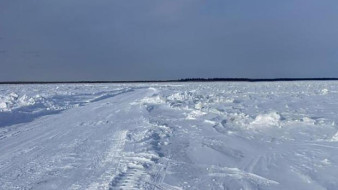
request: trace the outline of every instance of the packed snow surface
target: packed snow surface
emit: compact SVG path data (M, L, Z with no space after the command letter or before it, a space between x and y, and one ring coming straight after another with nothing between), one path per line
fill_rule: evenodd
M308 190L338 190L338 82L299 82L243 83L212 82L208 83L160 83L138 84L79 84L27 85L0 85L0 189L6 190L17 189L82 189L160 189L171 190L186 189L283 190L287 189Z

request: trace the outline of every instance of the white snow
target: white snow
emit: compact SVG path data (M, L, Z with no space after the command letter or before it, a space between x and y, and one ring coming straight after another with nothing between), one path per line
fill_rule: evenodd
M274 112L266 114L260 114L256 116L255 120L251 123L253 127L263 127L280 126L280 121L281 117L278 113Z
M330 140L336 142L338 142L338 132L334 134Z
M338 82L308 82L236 83L217 82L211 83L96 84L10 85L0 85L0 189L8 190L15 189L165 189L217 189L272 190L295 189L303 190L318 189L338 189L338 129L336 125L338 118Z

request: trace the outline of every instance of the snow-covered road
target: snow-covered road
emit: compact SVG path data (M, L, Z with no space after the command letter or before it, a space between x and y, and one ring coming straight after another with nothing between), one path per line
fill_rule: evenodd
M90 85L0 85L0 189L168 189L317 189L338 189L338 128L336 124L338 120L338 82L284 82L279 83L186 83Z

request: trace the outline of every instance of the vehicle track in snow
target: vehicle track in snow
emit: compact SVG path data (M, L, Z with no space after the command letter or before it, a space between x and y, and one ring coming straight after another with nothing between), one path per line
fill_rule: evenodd
M133 110L134 119L130 120L128 115L131 111L129 100L134 100L142 97L146 94L147 90L140 89L139 91L127 91L125 94L90 103L86 106L78 107L62 112L59 114L47 116L26 124L26 126L18 127L18 132L1 140L0 157L0 175L1 189L31 188L36 189L83 189L87 187L91 189L96 183L98 188L107 189L111 180L119 168L119 161L124 157L121 153L123 150L128 129L137 127L138 120L142 119L141 111L137 109Z

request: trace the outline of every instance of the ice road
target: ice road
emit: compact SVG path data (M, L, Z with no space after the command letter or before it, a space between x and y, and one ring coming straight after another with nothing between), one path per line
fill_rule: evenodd
M83 189L156 189L173 190L177 189L278 190L292 189L303 190L338 190L338 82L309 82L275 82L249 83L243 82L173 83L125 84L64 84L42 85L0 85L0 189L6 190L17 189L68 189L72 190Z

